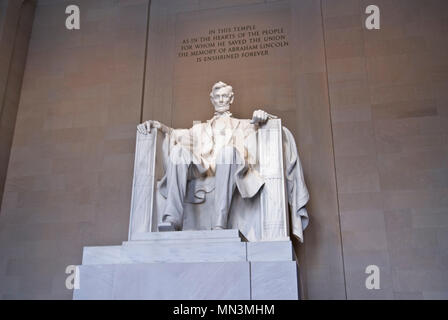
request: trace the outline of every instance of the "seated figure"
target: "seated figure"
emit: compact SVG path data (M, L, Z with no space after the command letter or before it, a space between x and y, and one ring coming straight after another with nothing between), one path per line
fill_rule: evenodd
M266 180L260 172L257 163L257 130L270 119L278 118L261 110L255 110L252 119L239 119L233 118L230 112L230 106L235 98L232 87L222 82L218 82L212 87L210 98L215 110L214 118L204 123L195 123L191 129L173 129L157 121L152 120L144 122L137 127L140 134L149 134L154 127L165 134L164 151L164 161L165 173L157 188L167 201L162 213L162 220L158 227L158 231L167 231L182 230L183 214L183 204L186 199L202 198L210 190L214 189L214 210L212 222L212 229L226 229L232 198L236 188L243 199L254 197L264 185ZM306 226L308 219L307 213L304 207L309 198L303 179L303 175L294 141L291 134L287 129L283 128L286 168L285 172L288 198L291 208L295 211L292 216L293 233L302 241L302 231ZM298 218L299 224L294 232L294 223Z

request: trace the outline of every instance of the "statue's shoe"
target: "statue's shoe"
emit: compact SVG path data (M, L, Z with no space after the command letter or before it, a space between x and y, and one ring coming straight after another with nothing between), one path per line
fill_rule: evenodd
M163 232L176 231L174 226L173 223L169 222L163 222L159 224L158 225L158 230L159 232Z
M175 220L171 215L168 214L165 214L162 219L162 222L158 224L158 228L159 232L172 231L177 231L181 230L181 226L178 222L177 224Z
M226 229L220 226L216 226L211 229L213 230L224 230Z

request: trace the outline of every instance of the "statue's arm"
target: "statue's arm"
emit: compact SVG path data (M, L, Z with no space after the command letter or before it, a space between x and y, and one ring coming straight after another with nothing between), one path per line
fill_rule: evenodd
M150 133L151 132L151 128L155 128L166 134L170 134L173 129L155 120L148 120L137 126L138 133L145 134L145 135Z
M159 122L160 127L158 129L162 132L166 134L170 134L173 130L172 128L167 126L164 124Z

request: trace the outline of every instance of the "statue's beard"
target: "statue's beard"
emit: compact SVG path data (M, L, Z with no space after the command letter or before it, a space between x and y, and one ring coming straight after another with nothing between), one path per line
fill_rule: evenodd
M227 111L229 111L230 107L229 105L224 105L226 106L219 106L215 108L215 111L218 113L223 113Z
M220 117L228 115L228 116L232 116L232 112L231 114L229 110L230 109L230 105L226 106L220 107L215 107L215 110L214 117Z

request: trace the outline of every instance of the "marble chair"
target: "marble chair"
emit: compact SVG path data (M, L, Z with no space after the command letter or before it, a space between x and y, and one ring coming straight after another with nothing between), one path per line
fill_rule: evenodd
M252 199L243 199L236 188L233 198L228 220L227 229L239 229L243 236L249 241L274 241L289 240L289 216L285 180L282 138L282 125L280 119L271 119L258 129L258 170L266 182L258 193ZM161 221L163 209L166 201L157 188L157 182L163 177L162 152L162 134L156 130L152 130L150 134L144 135L137 133L131 208L131 214L129 230L129 240L144 240L148 233L158 232L157 226ZM211 220L214 208L213 204L214 190L204 194L205 198L201 203L184 203L184 212L183 231L190 230L210 230L212 225Z

